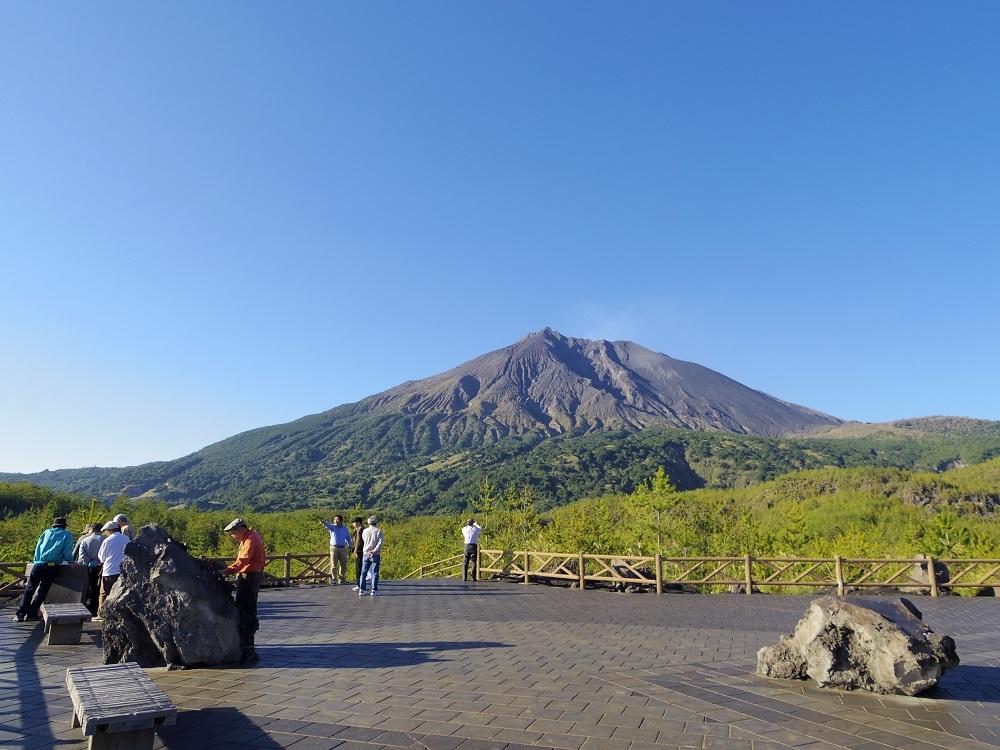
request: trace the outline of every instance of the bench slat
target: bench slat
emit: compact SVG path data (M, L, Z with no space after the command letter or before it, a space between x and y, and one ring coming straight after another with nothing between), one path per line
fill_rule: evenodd
M41 608L41 614L43 619L48 623L55 623L59 624L68 621L72 622L88 620L92 619L92 614L83 604L79 603L57 604L43 604Z
M174 723L176 719L176 708L170 700L137 664L122 664L97 667L67 669L66 679L75 713L86 737L92 735L100 728L113 732L150 728Z

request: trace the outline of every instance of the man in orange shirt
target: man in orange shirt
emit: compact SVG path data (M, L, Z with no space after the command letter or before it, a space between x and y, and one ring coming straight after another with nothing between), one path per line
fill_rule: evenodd
M241 664L249 665L256 664L259 660L254 645L254 635L260 626L257 616L257 603L259 588L262 580L265 561L264 545L258 532L248 526L243 519L237 518L223 529L240 543L236 560L226 568L226 572L237 575L236 583L235 602L239 612L239 627L242 649Z

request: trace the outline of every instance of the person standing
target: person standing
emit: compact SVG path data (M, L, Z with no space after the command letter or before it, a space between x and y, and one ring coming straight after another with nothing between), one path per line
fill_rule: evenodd
M102 566L98 556L103 540L100 531L101 526L97 523L89 523L85 529L86 534L79 539L76 546L75 562L79 565L83 566L87 569L88 582L84 603L94 616L97 615L100 596L100 587Z
M118 514L112 519L114 523L118 524L122 534L126 536L131 542L135 537L135 533L129 522L127 517L123 514Z
M363 551L363 561L361 573L359 580L359 596L364 596L366 589L366 579L370 570L372 582L371 597L378 596L378 590L381 550L384 539L383 533L378 527L378 519L373 516L368 519L369 526L363 531L362 536L364 544Z
M330 543L331 585L346 584L346 578L350 547L352 542L350 533L344 524L343 516L335 515L332 523L326 521L322 522L330 533Z
M254 636L259 627L259 621L257 615L257 601L266 558L263 541L258 532L248 526L242 518L236 518L224 528L239 544L236 560L224 570L229 574L236 574L236 584L235 601L239 614L239 625L242 653L240 663L246 665L257 664L259 657L255 650Z
M18 622L39 620L39 611L58 573L59 566L72 563L74 544L72 535L66 528L67 523L65 517L60 516L53 519L51 527L42 532L36 543L32 564L20 602L14 618Z
M463 575L463 581L469 581L470 563L473 582L477 581L478 567L478 540L482 530L474 518L469 518L465 526L462 527L462 533L465 541Z
M104 604L114 584L119 578L121 564L125 556L125 548L130 542L129 538L122 533L118 524L111 520L103 526L101 530L105 535L98 553L98 559L101 565L101 574L100 593L97 619L102 619Z
M355 560L355 568L357 583L352 589L354 591L360 591L360 586L362 578L362 571L364 556L364 548L363 529L364 523L362 518L359 517L352 520L352 525L354 530L353 537L353 549Z

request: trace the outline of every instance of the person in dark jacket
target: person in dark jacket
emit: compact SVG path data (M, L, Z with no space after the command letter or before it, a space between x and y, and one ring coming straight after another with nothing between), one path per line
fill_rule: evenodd
M73 563L74 544L72 535L66 528L66 517L55 517L51 527L43 531L36 543L32 565L19 606L13 620L19 622L39 620L39 611L58 573L59 566Z
M360 591L361 578L364 555L364 542L362 534L364 524L363 519L359 518L352 519L352 525L354 529L353 542L353 550L355 558L355 569L357 582L352 591Z
M86 567L88 576L88 585L86 590L84 603L95 617L97 615L99 602L102 565L99 559L99 551L104 540L101 534L101 525L97 523L89 523L85 529L85 533L77 542L74 552L74 559L77 564Z

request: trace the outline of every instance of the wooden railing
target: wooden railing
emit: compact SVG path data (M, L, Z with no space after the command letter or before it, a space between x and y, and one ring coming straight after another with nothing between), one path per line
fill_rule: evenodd
M995 588L1000 595L1000 559L935 559L931 557L886 559L820 558L724 557L620 556L528 551L479 550L479 575L516 578L526 583L536 580L571 581L583 590L588 583L609 583L647 587L661 594L666 588L689 587L701 591L739 590L746 594L801 588L832 590L841 595L860 589L898 589L926 590L932 597L949 590ZM427 577L435 575L435 563L414 571L410 576ZM927 570L938 570L938 575L927 576ZM942 566L946 566L949 574L946 581Z
M704 593L737 590L749 595L798 589L827 590L842 594L863 589L897 589L926 590L932 597L953 590L974 590L992 588L1000 595L1000 559L962 559L906 558L886 559L832 558L708 557L624 556L574 553L480 549L478 563L479 577L493 576L518 579L523 582L544 581L569 582L584 590L588 584L617 584L647 588L660 593L670 588L687 587ZM287 586L328 581L330 575L329 554L283 554L266 558L264 586ZM462 573L463 554L421 566L402 577L406 579L459 577ZM0 598L21 595L25 585L25 563L0 563ZM948 567L948 581L941 575L927 576L926 571L940 569L942 565ZM202 558L209 563L228 563L232 558ZM913 575L923 570L919 580Z
M462 570L464 563L464 554L459 554L427 565L423 565L403 576L402 579L423 578L443 578L458 577L462 575Z
M305 554L286 553L282 555L267 556L265 564L263 586L268 587L288 586L305 583L327 582L330 578L330 559L328 553ZM24 572L27 563L8 563L0 562L0 599L19 596L23 593L26 580ZM229 564L233 558L200 558L212 565Z

